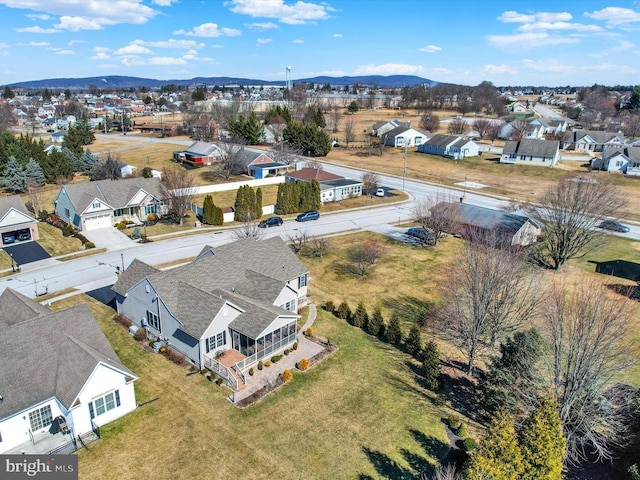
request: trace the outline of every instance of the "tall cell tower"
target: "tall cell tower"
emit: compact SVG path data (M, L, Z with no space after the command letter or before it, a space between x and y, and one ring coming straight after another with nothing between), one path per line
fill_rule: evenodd
M292 88L291 72L292 68L291 66L287 66L286 69L286 87L289 92Z

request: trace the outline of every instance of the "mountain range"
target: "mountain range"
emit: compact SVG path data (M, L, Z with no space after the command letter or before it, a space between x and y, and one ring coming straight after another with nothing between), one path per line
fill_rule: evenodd
M229 77L195 77L190 79L172 80L161 80L137 77L112 75L108 76L77 78L58 78L19 82L8 85L12 88L39 89L47 88L60 89L87 89L95 85L98 89L117 88L127 89L140 87L157 88L171 84L179 86L211 85L222 86L238 85L243 86L249 85L254 86L284 86L286 81L268 81L252 79ZM343 86L356 84L390 88L400 88L425 84L433 86L439 82L412 75L395 75L389 76L370 75L366 76L347 76L339 77L321 76L294 80L293 84L303 82L323 85L328 84L335 86Z

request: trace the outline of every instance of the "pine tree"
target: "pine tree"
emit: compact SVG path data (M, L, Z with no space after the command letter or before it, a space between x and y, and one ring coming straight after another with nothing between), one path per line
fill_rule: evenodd
M557 403L554 397L549 395L540 398L536 407L524 424L520 433L520 443L524 459L524 471L520 478L524 480L561 480L566 443L563 432L562 424L559 416Z
M67 133L64 137L62 144L62 148L68 148L76 159L80 158L84 152L83 147L83 139L76 127L72 125L69 125Z
M421 352L422 348L421 330L419 324L414 324L411 328L405 341L405 348L407 352L411 355L417 356Z
M46 179L42 170L39 164L32 158L31 158L25 167L24 171L25 177L25 183L29 185L36 186L41 186L46 183Z
M77 163L78 171L85 173L89 173L99 159L87 148L83 154L79 158Z
M361 301L357 306L357 307L354 313L351 317L350 323L354 326L359 328L363 328L367 325L368 321L368 314L364 305Z
M385 335L387 340L390 344L397 345L401 345L403 338L403 334L398 317L394 314L391 318L386 330Z
M472 456L468 471L468 478L472 479L481 478L489 478L493 480L518 480L524 471L523 455L519 446L514 426L512 420L507 417L501 416L496 419L489 427L486 438L481 443L476 453Z
M258 219L262 217L262 212L263 202L262 191L260 187L259 186L256 190L255 195L255 218Z
M439 354L438 347L434 341L428 341L426 344L422 352L422 373L424 377L427 388L431 390L438 390L440 387L440 380L441 374Z
M206 224L213 225L215 221L214 215L214 204L213 199L211 195L206 195L203 204L202 222Z
M0 185L6 190L13 193L20 193L24 191L26 176L24 170L15 157L11 157L8 162L4 170L3 175L0 179Z
M234 205L234 221L242 222L246 221L246 202L245 189L242 185L237 191L235 200Z
M344 300L338 307L335 314L337 318L339 318L349 321L347 322L351 322L351 312L350 308Z
M369 334L376 336L382 336L384 333L384 321L380 307L376 306L372 315L367 322L366 329Z
M224 215L221 208L217 206L214 203L214 220L213 225L223 225L224 221Z
M310 210L318 210L321 206L321 190L319 182L317 180L313 179L311 182L310 198L309 203L310 201Z

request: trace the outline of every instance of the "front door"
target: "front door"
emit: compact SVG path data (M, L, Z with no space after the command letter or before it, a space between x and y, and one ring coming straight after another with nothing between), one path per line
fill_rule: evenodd
M238 332L233 331L232 334L232 348L237 351L240 351L241 346L240 335Z

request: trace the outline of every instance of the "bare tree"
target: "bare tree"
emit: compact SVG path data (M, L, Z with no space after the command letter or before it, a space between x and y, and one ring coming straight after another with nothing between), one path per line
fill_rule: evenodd
M310 249L310 255L316 257L322 258L324 254L327 250L331 248L331 242L326 237L320 236L314 236L309 239Z
M439 240L447 234L454 234L459 232L461 225L461 218L459 204L450 197L442 194L436 194L435 196L422 198L416 202L412 210L415 221L422 227L431 231L434 235L434 246L437 246Z
M622 130L624 134L632 140L636 138L640 135L640 115L631 115L625 119L624 125Z
M634 314L629 301L610 292L602 285L592 280L575 285L555 285L545 304L544 317L551 358L549 364L550 376L559 407L559 412L567 443L567 456L569 461L576 463L586 457L586 452L595 453L599 459L611 459L615 449L626 441L624 408L619 408L618 399L611 395L613 382L631 366L636 363L637 354L629 339L633 338L630 329L634 321Z
M419 126L423 129L433 133L436 133L439 127L440 123L440 117L432 111L427 111L421 116Z
M7 102L3 102L5 103L0 103L0 131L7 130L11 127L17 124L17 118L13 115L12 110L12 106Z
M238 142L219 142L218 144L224 153L224 158L218 165L217 174L225 180L230 178L231 176L246 173L242 160L244 153L244 145Z
M443 302L432 317L427 318L427 324L434 333L453 343L466 357L468 365L467 372L471 375L477 358L485 352L493 350L500 339L514 332L534 316L540 297L537 276L532 274L532 268L528 265L524 252L513 250L502 242L473 241L467 243L463 251L452 266L443 288Z
M160 187L162 193L165 199L169 201L169 209L178 219L179 226L183 224L183 219L185 215L190 208L190 205L196 192L195 183L195 177L186 170L182 169L173 169L166 167L162 169L162 180Z
M40 218L41 214L43 211L43 191L42 187L27 179L25 183L25 187L27 191L29 198L30 203L33 210L36 218Z
M299 253L306 246L309 241L309 236L306 230L296 230L289 234L287 238L294 253Z
M543 240L535 251L537 261L544 265L557 270L568 260L583 256L604 241L604 232L596 227L606 218L616 218L625 204L625 200L607 179L594 180L581 177L575 177L562 180L544 192L536 205L529 205L528 209L536 220L543 225L542 232Z
M370 269L375 265L385 252L385 247L381 244L374 242L367 242L352 246L347 249L347 258L351 263L352 271L361 276L365 276Z
M329 127L333 133L337 133L339 130L339 126L341 122L343 113L343 108L332 98L329 108L330 113L329 114Z
M353 118L349 118L345 123L344 130L344 137L346 146L348 147L350 143L354 142L356 137L355 128L355 123Z
M525 137L527 133L531 130L531 126L527 120L518 119L511 122L512 130L510 136L510 140L520 140Z
M479 118L474 120L472 124L474 129L478 132L480 139L483 139L487 134L490 127L493 122L489 119Z
M293 164L298 161L302 154L301 150L291 147L287 146L282 142L273 147L270 152L271 158L275 161L282 164L289 165Z
M248 238L253 238L257 240L262 238L264 234L263 230L258 227L259 222L256 220L250 218L241 223L240 227L233 230L233 234L236 239L240 240Z
M380 183L380 177L376 173L372 172L366 172L362 174L361 181L363 184L363 189L368 193L371 198L374 191L379 187Z
M492 122L486 133L487 137L491 140L492 143L497 139L499 138L501 130L502 130L502 126L500 123L496 122Z
M450 121L448 125L447 132L452 135L461 135L465 133L468 129L468 125L467 121L461 118L455 118Z

